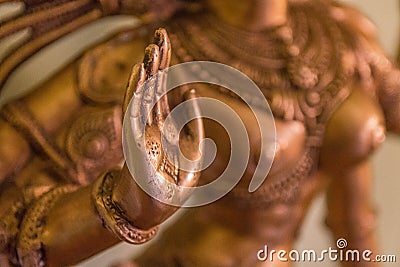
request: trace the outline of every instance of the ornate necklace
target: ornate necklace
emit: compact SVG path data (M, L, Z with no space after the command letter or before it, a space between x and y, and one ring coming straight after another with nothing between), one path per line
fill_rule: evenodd
M346 43L346 34L337 22L328 15L330 6L316 1L311 4L307 2L292 5L289 10L289 18L286 25L255 33L249 33L222 22L215 16L204 12L189 17L183 17L172 22L167 26L177 61L183 62L195 60L212 60L232 66L249 76L261 89L268 100L275 117L285 120L296 120L304 122L310 135L310 145L315 146L319 145L324 126L331 113L349 94L349 89L345 87L348 79L354 72L354 68L345 67L345 56L350 47Z

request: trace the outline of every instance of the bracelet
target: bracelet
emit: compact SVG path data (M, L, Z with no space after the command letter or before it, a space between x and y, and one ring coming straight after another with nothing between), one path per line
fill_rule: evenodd
M48 212L55 204L59 198L67 193L75 191L78 187L73 185L65 185L53 189L39 197L28 210L23 219L17 245L17 253L19 262L21 266L36 266L40 267L45 265L44 249L41 237L46 224Z
M155 235L158 229L157 226L147 230L142 230L133 226L126 217L124 211L112 200L113 182L115 177L119 172L117 169L106 173L99 179L96 182L93 193L93 198L96 209L105 227L114 233L120 240L133 244L142 244L152 239Z

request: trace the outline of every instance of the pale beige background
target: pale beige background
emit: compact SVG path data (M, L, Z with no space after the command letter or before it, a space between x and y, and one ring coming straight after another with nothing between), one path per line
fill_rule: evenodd
M375 179L374 196L376 200L376 206L379 213L379 221L378 230L383 254L397 254L398 263L393 264L385 264L381 266L399 266L400 258L400 161L400 137L388 136L387 141L374 157ZM5 91L0 97L0 106L16 95L30 90L33 86L43 80L49 74L48 70L57 70L60 65L76 55L75 50L88 46L90 40L101 39L118 28L135 26L135 20L128 18L102 20L101 25L93 25L74 35L74 37L63 40L56 48L47 51L45 57L38 57L34 63L27 64L14 75L6 86ZM389 55L394 56L399 42L400 10L397 0L346 0L346 2L356 5L362 10L374 21L377 26L381 42ZM297 249L312 249L320 251L334 245L323 224L325 209L323 196L320 196L314 203L302 229L301 236L296 245ZM143 247L121 244L81 264L80 267L108 266L117 260L128 258L135 253L139 253ZM301 263L296 266L320 266L329 267L338 266L337 263L325 262L323 263ZM5 46L0 44L0 55ZM76 47L73 49L64 49L72 46ZM63 53L58 52L62 49Z

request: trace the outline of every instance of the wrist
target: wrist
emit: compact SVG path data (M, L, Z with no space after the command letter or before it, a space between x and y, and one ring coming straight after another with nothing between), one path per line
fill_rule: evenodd
M107 172L96 181L93 188L92 197L97 211L105 227L115 234L120 240L133 244L142 244L152 239L156 234L158 227L153 227L147 230L140 229L133 225L132 220L130 220L125 209L113 200L113 195L115 180L120 176L120 171L114 169L113 171Z

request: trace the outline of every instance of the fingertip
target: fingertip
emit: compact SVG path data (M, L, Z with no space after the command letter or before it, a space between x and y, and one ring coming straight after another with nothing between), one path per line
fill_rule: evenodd
M154 43L157 44L161 44L159 43L163 42L164 38L166 34L166 30L163 28L159 28L155 31L154 38Z
M169 38L166 30L162 28L159 28L155 33L153 43L154 41L154 44L158 45L160 50L160 64L159 69L162 70L168 67L170 63L171 53L171 47Z
M147 76L149 76L149 77L153 75L158 71L160 63L160 51L159 47L155 44L151 44L146 47L143 61Z

